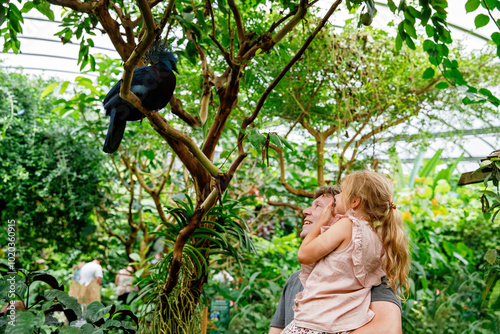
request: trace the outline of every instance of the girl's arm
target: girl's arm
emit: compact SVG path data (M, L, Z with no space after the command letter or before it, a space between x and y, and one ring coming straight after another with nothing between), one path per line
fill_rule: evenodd
M351 239L352 235L352 222L349 218L344 218L340 220L332 226L324 233L320 235L321 227L327 225L332 219L333 200L323 211L318 222L313 227L300 246L298 253L298 259L301 264L311 264L317 261L336 249L345 241Z

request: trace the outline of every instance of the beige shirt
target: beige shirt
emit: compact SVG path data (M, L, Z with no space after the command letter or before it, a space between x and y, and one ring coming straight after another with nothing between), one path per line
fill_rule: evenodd
M384 253L382 244L378 235L365 220L357 218L353 210L349 210L345 215L352 220L352 238L348 246L340 251L334 251L312 265L302 265L302 272L299 277L304 287L303 291L297 294L294 308L296 326L331 333L353 330L362 326L367 323L373 318L374 314L369 308L371 287L381 284L381 278L386 275L382 269L382 262ZM331 225L322 227L321 234L342 217L337 216Z

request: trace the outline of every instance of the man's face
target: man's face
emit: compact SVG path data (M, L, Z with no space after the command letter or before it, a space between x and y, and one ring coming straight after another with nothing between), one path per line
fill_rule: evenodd
M330 194L325 194L320 196L314 200L311 206L303 210L304 218L303 226L300 235L301 239L305 238L310 231L312 227L319 219L323 210L326 206L330 204L333 198Z

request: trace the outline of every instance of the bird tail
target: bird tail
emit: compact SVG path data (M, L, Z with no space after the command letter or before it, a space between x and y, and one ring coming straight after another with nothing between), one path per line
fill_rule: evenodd
M126 121L119 118L120 117L116 117L116 110L117 109L113 108L110 113L110 123L108 129L107 135L103 147L103 151L110 154L116 151L120 144L123 137L126 125Z

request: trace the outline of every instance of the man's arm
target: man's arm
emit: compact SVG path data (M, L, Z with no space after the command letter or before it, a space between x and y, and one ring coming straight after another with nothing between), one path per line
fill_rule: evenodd
M96 277L95 279L98 284L101 285L102 285L102 278L100 277Z
M354 331L350 334L401 334L402 332L401 311L399 307L392 302L386 301L375 301L370 303L370 308L375 314L374 318L370 322Z
M285 328L271 327L270 326L270 330L268 334L280 334L283 330Z

